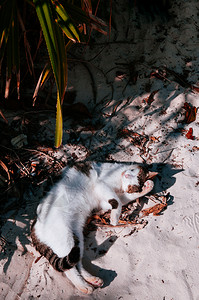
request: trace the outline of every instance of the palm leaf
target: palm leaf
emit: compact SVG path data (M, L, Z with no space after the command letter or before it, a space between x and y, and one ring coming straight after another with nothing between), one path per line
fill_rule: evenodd
M53 76L53 73L52 68L50 62L48 64L47 62L43 69L41 73L35 89L33 97L33 107L35 104L35 102L37 98L39 91L40 88L45 85L45 84L49 79L49 78ZM69 40L65 47L65 51L67 52L73 43L71 40Z
M62 141L63 129L63 122L62 118L61 103L58 91L57 94L57 106L56 119L56 123L55 140L55 147L57 148L61 145Z
M50 5L49 1L45 0L33 0L36 9L37 15L39 19L48 50L50 59L56 82L58 81L57 63L58 57L57 59L56 44L56 39L54 25L54 19L53 19Z
M38 94L39 90L45 83L53 74L52 69L50 63L47 63L44 67L41 73L35 89L33 96L33 105L34 107Z
M55 147L59 147L61 144L63 131L62 128L62 118L61 103L65 93L67 82L67 64L65 48L64 40L63 35L59 26L54 20L52 12L52 7L49 1L45 0L33 0L36 10L43 32L47 47L51 63L52 68L56 83L57 87L57 109L56 118L55 141Z
M78 24L81 23L81 24L84 23L89 26L92 27L94 26L96 30L101 31L103 31L104 34L108 34L100 28L102 26L106 27L107 25L104 21L92 14L92 10L89 7L89 5L84 6L85 11L81 8L75 5L70 4L66 2L63 3L65 9L70 16L72 20Z
M75 25L73 23L70 17L67 12L61 4L56 0L52 0L52 2L54 5L57 15L57 16L56 20L59 25L68 38L72 40L74 42L80 42L80 37L79 32Z

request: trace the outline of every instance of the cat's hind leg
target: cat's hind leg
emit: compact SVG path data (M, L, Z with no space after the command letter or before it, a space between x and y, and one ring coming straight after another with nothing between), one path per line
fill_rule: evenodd
M78 290L85 294L92 294L94 287L84 280L84 279L79 272L76 267L73 267L73 268L64 272L65 274L68 278Z
M78 269L80 273L86 281L92 285L92 286L97 288L98 287L102 287L104 282L103 281L101 278L91 275L90 273L85 270L81 262L79 262L77 268L78 266Z
M84 268L82 264L82 260L80 259L77 265L77 268L82 277L89 283L94 287L101 287L103 284L103 280L100 278L92 275L87 271ZM80 243L80 257L82 258L84 254L84 237L81 228L79 228L78 232L78 236Z

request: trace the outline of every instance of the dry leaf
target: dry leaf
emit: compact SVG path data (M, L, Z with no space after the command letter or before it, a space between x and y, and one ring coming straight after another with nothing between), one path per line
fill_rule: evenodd
M152 105L150 104L155 100L154 97L154 95L160 90L156 90L154 91L150 94L148 98L143 99L143 101L147 103L148 105Z
M194 140L195 138L193 135L193 129L191 128L189 128L188 132L186 134L186 138L189 139Z
M193 91L199 92L199 87L195 86L192 85L192 90L195 90Z
M185 118L184 122L187 124L191 123L191 122L195 121L196 117L197 109L195 106L192 106L186 102L185 102L183 107L186 111L185 114Z
M125 128L120 130L119 130L117 135L118 135L119 139L120 137L127 138L128 138L133 145L139 147L144 147L144 146L148 140L148 136L139 134L140 133L133 132L132 130L126 129Z
M87 219L86 225L89 225L93 220L94 222L94 220L99 222L103 224L107 224L107 223L104 218L96 214L93 215Z
M167 206L167 203L159 203L157 204L152 207L145 209L141 211L143 214L143 216L147 216L152 213L153 213L154 216L158 216Z
M151 135L150 140L154 142L159 142L159 139L162 137L160 136L158 137L152 136Z
M0 109L0 114L4 121L8 124L8 120L6 118L3 114L1 110Z
M4 169L7 174L8 180L10 182L11 177L10 179L10 175L9 171L7 167L3 162L3 161L0 160L0 166Z

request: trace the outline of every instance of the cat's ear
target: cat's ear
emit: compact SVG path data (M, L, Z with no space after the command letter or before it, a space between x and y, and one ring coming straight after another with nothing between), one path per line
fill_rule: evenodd
M146 179L149 180L147 179L151 179L155 178L156 175L157 177L158 173L159 172L148 172Z

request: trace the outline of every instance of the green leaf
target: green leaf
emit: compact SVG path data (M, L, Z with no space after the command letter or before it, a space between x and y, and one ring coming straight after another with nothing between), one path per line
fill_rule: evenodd
M63 124L62 117L61 104L63 100L67 84L67 60L65 48L64 38L62 32L60 28L56 22L53 16L56 15L56 11L53 5L52 7L49 0L33 0L36 10L43 32L47 47L51 63L52 68L56 83L57 87L57 109L56 118L55 141L55 147L59 147L61 145L63 130L62 128Z
M56 119L56 123L55 140L55 147L57 148L61 145L63 133L63 122L62 118L61 103L59 95L59 93L57 93L57 108Z
M80 37L79 32L75 25L73 24L71 19L70 17L62 5L56 0L52 0L52 4L53 2L58 18L57 16L57 20L56 20L59 25L68 38L75 42L77 41L80 42Z
M49 1L45 0L33 0L36 10L41 26L44 36L49 54L50 59L56 82L58 82L58 70L57 61L58 59L56 49L56 39L54 25L54 19L53 19L50 5Z

